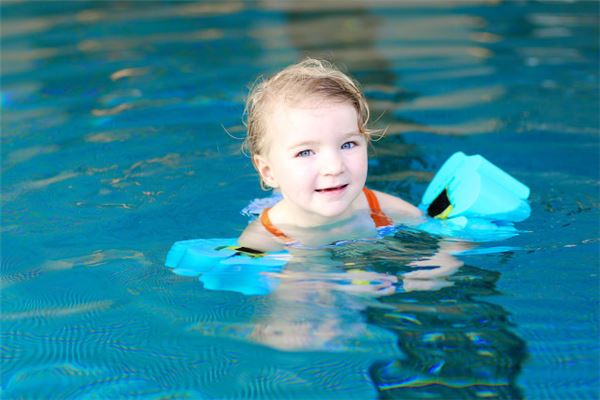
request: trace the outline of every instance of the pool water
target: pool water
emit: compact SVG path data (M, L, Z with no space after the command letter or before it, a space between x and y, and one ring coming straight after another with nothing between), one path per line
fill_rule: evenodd
M600 394L599 281L599 4L593 1L313 2L264 1L214 2L1 2L2 164L1 397L7 399L38 398L342 398L471 398L532 399L597 398ZM254 198L264 197L249 161L239 150L244 130L241 119L247 87L258 75L271 73L307 55L329 58L362 82L379 128L387 127L386 137L373 145L368 186L401 196L416 205L437 168L456 150L482 155L531 187L532 217L518 224L519 236L481 244L501 251L452 257L452 266L414 264L434 257L445 241L422 232L404 229L382 239L358 242L296 258L281 272L278 289L264 295L247 296L235 291L207 290L196 277L176 275L163 264L171 243L189 238L237 238L249 220L239 212ZM394 292L378 293L383 284Z

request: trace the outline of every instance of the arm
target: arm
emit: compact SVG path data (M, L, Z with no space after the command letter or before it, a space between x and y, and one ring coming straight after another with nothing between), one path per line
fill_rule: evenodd
M416 260L408 264L413 267L418 267L413 271L403 274L402 278L403 282L403 286L406 291L437 290L446 287L453 286L454 283L447 279L456 272L465 263L453 254L475 247L472 243L445 239L441 239L439 243L439 248L433 256ZM432 269L417 269L419 267L436 267Z
M379 201L382 210L394 220L396 221L419 220L423 217L423 213L418 208L398 197L377 191L374 191Z

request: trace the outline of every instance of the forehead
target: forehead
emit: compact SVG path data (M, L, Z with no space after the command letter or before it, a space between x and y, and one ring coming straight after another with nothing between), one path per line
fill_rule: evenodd
M300 139L312 138L317 139L324 136L339 133L346 134L359 131L358 114L353 105L348 102L336 101L324 99L314 99L300 103L278 102L272 106L266 117L265 124L265 145L276 143L284 143Z

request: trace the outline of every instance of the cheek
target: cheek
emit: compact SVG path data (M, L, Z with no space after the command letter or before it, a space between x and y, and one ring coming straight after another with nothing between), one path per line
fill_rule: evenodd
M349 165L355 175L364 175L366 176L368 168L368 157L366 151L362 151L354 155L354 156L350 161Z
M288 173L288 177L295 182L311 182L314 176L311 165L308 163L297 163L290 166Z
M310 172L311 168L309 163L298 162L297 160L292 160L288 159L286 160L280 160L276 163L275 172L279 181L283 185L294 183L298 183L303 182L310 180L311 173Z

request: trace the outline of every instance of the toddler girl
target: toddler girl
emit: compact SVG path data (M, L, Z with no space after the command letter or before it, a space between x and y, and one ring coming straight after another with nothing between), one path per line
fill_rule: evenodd
M291 243L313 246L326 244L334 241L376 236L378 229L421 218L420 210L400 198L365 188L368 165L367 147L373 133L368 128L369 110L366 100L357 83L329 63L312 59L306 59L257 84L251 91L247 100L246 111L248 133L244 144L261 179L261 185L279 190L284 198L271 208L265 209L257 220L248 226L239 239L239 245L261 251L276 251Z

